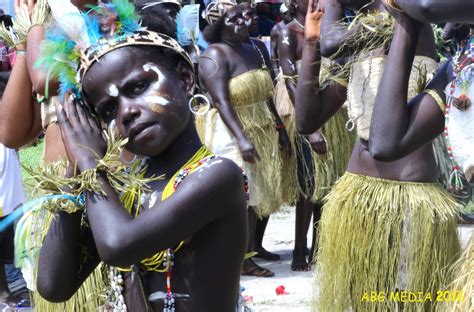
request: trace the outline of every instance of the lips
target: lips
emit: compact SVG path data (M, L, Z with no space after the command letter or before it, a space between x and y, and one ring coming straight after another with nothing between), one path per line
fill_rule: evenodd
M135 126L130 130L129 139L132 140L139 136L152 126L155 124L153 123L142 123Z

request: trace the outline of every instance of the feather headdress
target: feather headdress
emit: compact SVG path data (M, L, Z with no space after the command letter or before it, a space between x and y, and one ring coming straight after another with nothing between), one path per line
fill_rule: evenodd
M65 92L72 90L80 99L81 95L81 81L91 65L104 55L120 47L134 45L153 45L172 49L181 56L193 67L192 62L187 54L177 41L170 37L159 33L148 31L141 26L139 16L135 10L135 6L127 0L114 0L106 4L101 3L97 6L92 8L86 13L78 14L82 19L85 31L67 31L60 27L53 27L47 31L46 39L41 48L42 56L37 63L37 66L45 70L48 77L56 77L60 83L60 95L64 96Z

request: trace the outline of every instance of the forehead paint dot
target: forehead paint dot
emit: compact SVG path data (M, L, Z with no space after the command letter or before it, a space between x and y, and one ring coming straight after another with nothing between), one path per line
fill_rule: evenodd
M149 72L150 70L156 73L157 77L157 83L156 81L153 85L153 89L157 90L159 86L160 83L165 80L165 76L164 75L159 69L156 64L152 63L147 63L143 65L143 67L144 71Z
M109 84L106 91L109 96L116 97L119 95L119 91L116 85L114 84Z

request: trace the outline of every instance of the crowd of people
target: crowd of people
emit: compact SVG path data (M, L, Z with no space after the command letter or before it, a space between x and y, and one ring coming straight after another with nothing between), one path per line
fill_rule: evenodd
M0 83L0 304L11 310L31 305L35 311L243 311L239 276L272 277L276 273L255 263L255 258L277 261L281 256L264 248L263 239L271 215L284 207L295 207L295 234L291 271L313 271L313 311L472 311L474 307L474 237L463 251L457 232L458 223L474 221L463 207L473 202L474 149L472 71L474 67L473 4L463 0L290 0L280 5L230 0L214 0L184 4L177 0L15 0L15 17L1 16L2 67ZM45 142L42 164L30 172L36 186L26 202L17 152L40 137ZM422 294L422 300L399 301L400 292ZM313 228L312 241L307 240L309 228Z

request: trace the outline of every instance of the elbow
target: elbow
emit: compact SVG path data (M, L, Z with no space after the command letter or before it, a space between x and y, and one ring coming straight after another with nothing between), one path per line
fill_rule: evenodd
M50 302L55 303L59 303L64 302L70 299L75 293L77 289L72 287L70 282L63 278L55 282L50 279L46 278L42 278L38 277L37 282L37 290L41 297Z
M394 161L402 157L399 153L396 148L389 148L385 147L377 146L377 144L369 144L369 152L373 158L377 161L384 162L389 162Z
M417 0L415 4L416 8L415 9L417 12L417 18L421 19L425 22L442 22L435 20L435 14L434 14L436 9L434 8L433 7L433 1L431 0Z
M18 149L30 142L25 142L25 140L20 139L8 133L8 131L4 131L4 129L0 129L0 143L4 145L6 147L12 149Z
M308 116L302 113L304 112L299 111L297 107L295 114L295 122L296 130L299 134L304 135L309 135L313 133L317 130L319 129L318 121L317 123L313 118L312 120L306 117Z
M338 50L338 45L335 40L327 39L321 39L320 44L320 48L321 56L327 58L328 58L334 55Z
M125 240L121 238L116 235L108 235L108 237L103 240L96 243L98 253L101 260L106 264L110 266L119 267L127 267L136 263L126 255L131 255L127 250Z
M296 129L299 134L304 135L309 135L315 132L318 128L313 125L306 124L303 122L298 122L297 120L296 125Z

